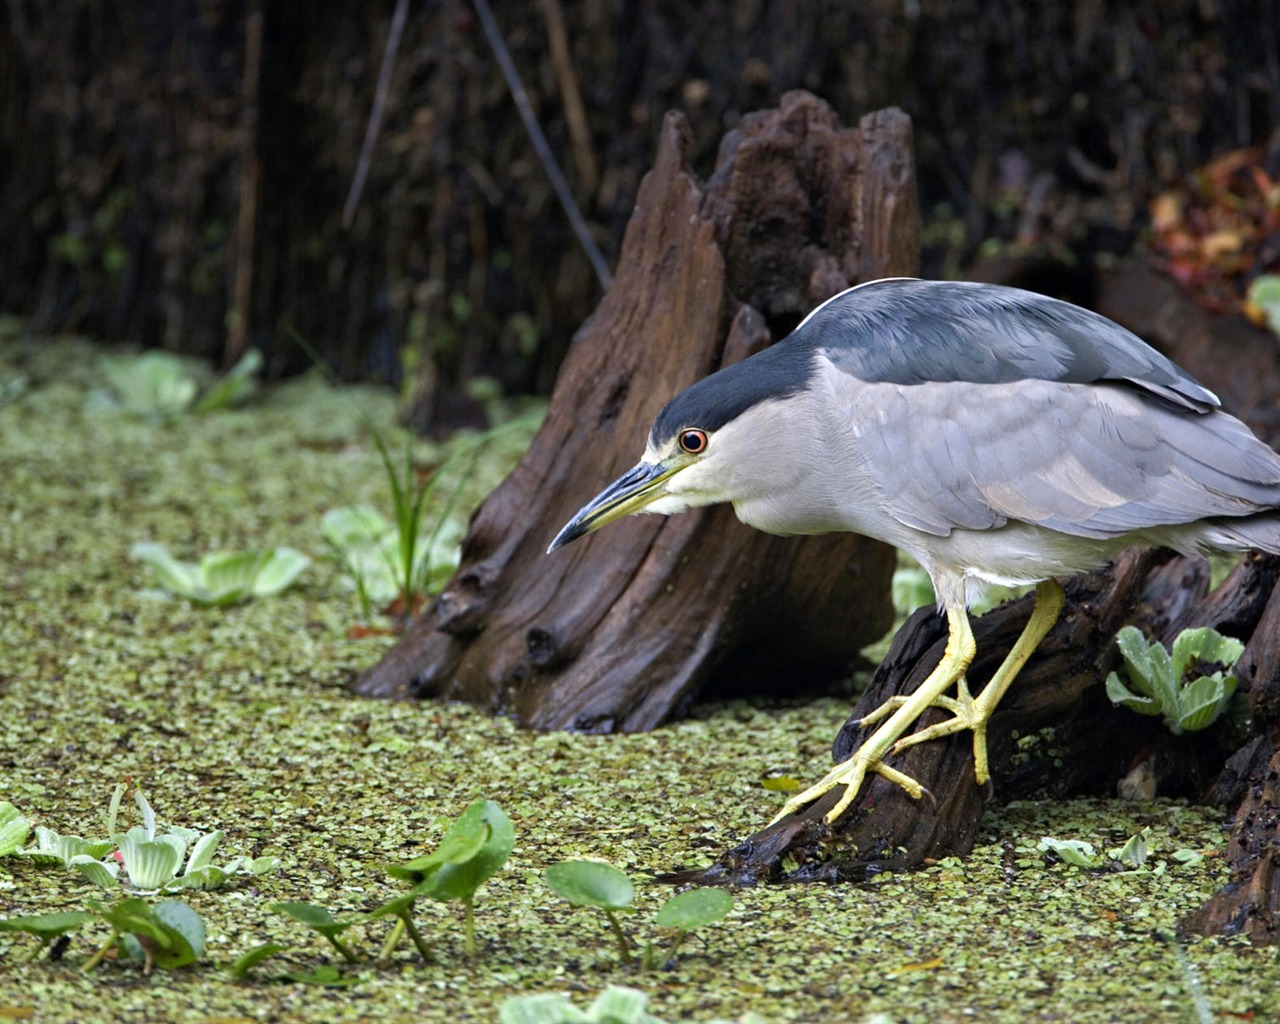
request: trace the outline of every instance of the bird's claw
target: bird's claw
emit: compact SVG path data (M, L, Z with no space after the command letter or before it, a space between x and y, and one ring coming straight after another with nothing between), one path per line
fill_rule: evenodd
M864 756L864 750L860 750L847 760L839 764L818 782L788 799L770 824L774 824L789 815L797 813L838 786L844 786L844 791L837 802L824 816L827 823L834 823L853 803L862 789L868 773L878 774L899 786L916 800L930 793L920 783L876 758Z

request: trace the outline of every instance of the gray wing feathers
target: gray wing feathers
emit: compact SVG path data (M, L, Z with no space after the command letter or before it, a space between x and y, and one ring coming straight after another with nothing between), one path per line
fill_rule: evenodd
M1189 410L1207 411L1220 405L1216 396L1135 335L1102 316L1058 300L1001 286L899 279L875 282L845 291L814 311L791 336L796 344L813 344L838 368L862 381L907 384L950 381L1007 383L1029 378L1070 383L1124 380Z
M860 400L861 442L868 447L889 512L903 524L940 536L954 529L994 529L1013 519L1078 536L1100 538L1220 517L1241 517L1275 509L1280 503L1280 459L1239 421L1225 413L1193 414L1143 397L1140 393L1119 385L1080 385L1031 380L997 385L939 384L865 386Z

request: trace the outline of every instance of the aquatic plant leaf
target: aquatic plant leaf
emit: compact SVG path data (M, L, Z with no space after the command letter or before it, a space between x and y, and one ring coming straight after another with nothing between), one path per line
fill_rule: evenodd
M71 858L66 866L80 872L90 881L102 888L110 890L115 889L119 886L119 866L113 861L105 861L84 855L76 855Z
M477 800L467 807L441 842L442 847L455 833L463 835L474 834L478 827L488 826L488 834L481 848L465 861L442 864L420 887L423 894L440 901L469 900L478 888L504 865L514 845L514 828L509 818L496 802L488 800Z
M102 361L102 372L108 384L116 394L125 413L138 418L162 422L179 416L191 406L199 386L183 361L167 353L151 350L138 356L105 357Z
M655 923L658 928L689 931L723 919L732 910L733 902L731 895L723 889L708 887L688 890L669 899L663 904L655 917Z
M259 385L256 375L262 368L264 358L258 349L248 349L227 373L206 390L194 407L194 411L202 414L244 403L257 392Z
M224 835L223 830L216 830L200 837L191 848L184 874L189 875L211 865L217 847Z
M1197 662L1229 668L1236 664L1244 651L1244 644L1236 639L1224 636L1210 627L1183 630L1174 641L1172 653L1173 677L1180 683Z
M0 857L7 856L16 852L26 841L30 832L30 823L21 816L14 805L6 801L0 803Z
M188 965L204 954L206 937L203 922L196 911L187 904L174 900L166 900L156 905L150 912L150 927L143 929L129 929L122 937L122 947L132 959L150 959L155 966L168 970Z
M310 971L286 971L282 976L288 980L298 983L322 987L349 987L358 984L362 980L359 976L348 977L344 976L339 968L330 964L323 964Z
M24 932L37 936L46 942L60 935L73 930L94 919L95 914L87 911L60 911L41 914L0 919L0 931Z
M1170 727L1176 732L1193 732L1206 728L1218 719L1226 708L1237 688L1238 682L1235 676L1223 676L1221 672L1208 676L1201 676L1184 687L1179 697L1177 719Z
M610 865L590 860L571 860L548 866L543 875L552 890L575 906L585 906L611 910L623 909L631 903L634 897L634 886L626 874Z
M326 937L339 935L358 922L354 920L339 921L326 908L312 904L287 901L272 903L270 909L280 912L309 927Z
M1062 840L1044 836L1037 845L1037 849L1054 853L1063 863L1077 867L1092 869L1102 866L1103 861L1092 844L1081 840Z
M56 862L68 867L74 857L82 855L98 860L112 850L114 844L108 840L88 840L76 835L61 835L55 831L43 826L36 826L35 830L36 846L19 851L20 855L33 858L38 862Z
M1148 838L1151 830L1147 828L1135 834L1118 851L1109 851L1113 859L1126 866L1134 869L1141 868L1145 866L1149 856Z
M214 552L202 557L199 568L199 595L192 598L202 603L221 606L236 603L246 599L252 594L254 582L270 557L268 552L247 551L243 552Z
M1113 671L1108 676L1105 683L1105 691L1108 698L1114 705L1122 706L1142 715L1153 716L1161 714L1163 709L1159 700L1153 696L1146 696L1135 693L1126 686L1117 673Z
M346 549L357 546L377 546L392 529L391 525L377 510L365 505L355 505L328 510L322 517L322 533L329 543L340 549Z
M505 1000L499 1012L499 1024L593 1024L596 1019L578 1008L565 996L553 993L540 993L526 996L512 996Z
M645 1009L649 998L648 994L637 989L624 986L609 986L597 996L588 1009L589 1020L602 1024L663 1024L659 1019L647 1013Z
M420 884L446 864L464 864L479 854L492 834L492 826L482 820L471 820L463 828L456 824L431 854L416 858L398 865L388 865L387 870L392 876Z
M123 934L145 934L160 944L169 941L158 922L154 918L151 906L142 897L127 897L107 906L92 900L85 901L114 931Z
M173 557L163 545L149 542L140 542L133 545L130 552L131 556L146 563L152 570L162 588L177 595L192 598L200 592L200 574L197 566L179 561Z
M299 551L286 547L278 547L269 550L265 561L260 567L252 582L251 591L254 597L271 596L289 587L310 564L310 558Z
M143 890L158 890L175 878L186 851L186 841L175 835L167 834L151 839L145 838L145 830L139 826L130 829L120 841L120 851L131 886Z
M229 970L233 977L242 978L254 967L275 954L284 951L286 947L276 943L265 943L254 947L244 953L236 959Z
M1280 335L1280 274L1261 274L1250 283L1247 294L1247 300L1250 305L1261 311L1269 329L1275 334Z

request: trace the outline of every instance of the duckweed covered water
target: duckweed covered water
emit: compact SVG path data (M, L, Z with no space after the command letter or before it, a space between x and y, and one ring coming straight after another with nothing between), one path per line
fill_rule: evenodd
M758 784L769 770L807 777L821 770L846 707L828 700L794 708L736 703L705 708L693 719L648 735L607 737L525 733L466 706L380 703L348 696L346 684L391 642L386 637L349 638L359 606L325 552L319 522L326 509L361 502L387 509L382 465L347 397L309 380L268 390L254 407L156 424L129 419L96 399L98 350L78 341L0 341L0 793L35 821L65 832L100 835L111 788L126 776L141 782L163 820L204 830L223 828L227 853L279 854L282 871L187 897L208 925L208 955L198 967L144 976L136 965L107 963L88 976L77 969L106 934L79 933L59 961L23 962L36 940L0 934L0 1019L58 1022L493 1021L505 996L534 991L569 991L581 1007L611 982L651 992L650 1011L665 1019L731 1018L753 1010L771 1021L984 1022L1176 1022L1280 1019L1280 953L1222 939L1175 944L1164 936L1222 883L1220 812L1172 803L1073 802L1007 806L988 815L972 856L869 885L766 888L738 892L730 918L687 940L676 966L643 975L622 968L602 918L575 910L549 892L539 875L548 864L574 857L602 858L638 878L637 912L627 922L642 939L668 890L643 882L654 874L701 863L762 825L783 797ZM464 806L481 796L497 800L515 821L517 843L508 867L478 894L479 959L463 957L460 907L422 902L418 916L439 960L425 965L406 941L388 964L340 965L347 988L322 988L273 978L337 962L332 948L268 907L274 900L322 903L337 915L370 909L402 890L381 867L428 851ZM273 599L213 610L158 596L131 545L156 540L189 561L213 549L291 545L316 559L297 587ZM99 893L75 875L10 857L0 861L0 917L75 908ZM1044 834L1114 847L1147 825L1161 872L1090 873L1046 863L1034 846ZM288 948L238 982L226 970L244 950L271 940ZM378 424L390 424L390 399L370 389L354 389L354 399ZM473 498L498 480L514 453L504 450L482 464ZM371 955L389 927L383 922L347 934ZM1210 853L1191 866L1171 860L1177 848Z

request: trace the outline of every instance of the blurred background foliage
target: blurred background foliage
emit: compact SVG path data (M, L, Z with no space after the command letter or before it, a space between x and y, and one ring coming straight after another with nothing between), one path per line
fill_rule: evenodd
M13 0L0 8L0 303L38 333L74 331L234 363L249 346L263 351L268 377L306 368L295 334L313 344L344 377L387 381L403 388L413 425L433 432L484 420L474 381L510 394L548 391L573 333L600 300L601 286L556 201L469 0L413 0L395 58L384 119L353 221L344 228L341 213L359 161L395 2L180 0L164 5L108 0ZM1269 0L820 0L703 0L493 0L493 12L537 115L605 258L612 266L665 111L679 109L691 122L697 172L711 174L720 139L747 111L776 105L783 92L804 87L830 102L846 125L880 106L900 105L914 118L926 235L925 274L953 276L997 244L1053 250L1086 267L1098 252L1127 252L1148 224L1148 203L1219 151L1267 144L1280 119L1280 6Z

